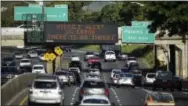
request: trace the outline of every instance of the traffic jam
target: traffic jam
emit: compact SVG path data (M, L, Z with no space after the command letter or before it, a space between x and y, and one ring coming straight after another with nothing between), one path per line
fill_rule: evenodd
M111 103L110 95L111 97L110 90L111 87L122 88L128 88L135 89L136 87L140 87L145 88L150 87L153 92L148 93L144 100L145 106L175 106L175 101L173 96L171 93L163 92L157 92L158 89L167 90L173 92L175 90L182 91L182 79L178 77L172 75L172 73L168 71L158 70L154 72L143 73L139 68L139 64L137 58L121 52L117 53L116 51L110 50L102 51L101 53L91 52L86 52L83 60L78 56L80 55L75 54L70 57L69 68L61 68L57 70L52 74L48 74L44 65L44 64L32 64L31 59L37 59L40 61L46 61L43 57L45 50L43 49L32 49L27 51L27 53L15 52L13 57L7 57L3 59L2 64L2 82L6 83L9 80L15 77L20 74L27 72L38 73L37 77L33 81L29 86L28 105L39 104L53 104L64 105L64 99L68 96L64 94L64 89L68 87L75 86L79 87L79 92L77 96L80 99L71 105L76 106L114 106L118 105L112 102ZM124 62L124 67L114 68L108 71L110 72L109 77L110 79L106 81L103 75L104 71L101 64L108 62L115 62L120 61ZM87 70L82 68L82 61L86 62ZM18 66L16 66L16 61L20 60ZM81 73L85 73L85 77L81 77ZM67 53L71 52L70 48Z

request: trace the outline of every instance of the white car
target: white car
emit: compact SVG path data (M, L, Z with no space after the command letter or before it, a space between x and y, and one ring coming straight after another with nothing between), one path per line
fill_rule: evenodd
M46 73L45 69L43 65L33 65L32 69L32 73Z
M118 85L118 87L123 85L132 86L130 87L135 88L135 85L133 79L133 75L129 73L120 73L120 75L117 83Z
M114 106L115 104L110 102L109 98L104 95L86 95L88 96L84 96L79 105L80 106Z
M92 52L86 52L84 59L85 61L92 57L94 57L96 55Z
M38 56L41 61L45 61L44 54L42 54Z
M100 70L98 69L91 69L90 68L89 73L93 74L100 75Z
M88 73L86 76L87 79L100 79L101 78L100 75L93 73Z
M112 69L111 76L112 79L114 76L114 74L122 72L122 70L120 69Z
M80 73L80 69L77 67L71 67L70 66L69 71L78 71L76 72Z
M147 73L145 79L145 84L153 84L154 80L155 82L156 73Z
M106 51L105 54L104 58L105 62L108 61L114 61L115 63L116 59L116 55L114 51Z
M139 63L135 60L128 60L127 63L128 68L131 64L137 64Z
M53 75L43 74L45 75L40 75L36 76L36 77L33 82L30 89L29 90L28 101L28 105L32 105L37 103L44 104L54 104L63 105L64 97L64 93L62 87L62 85L61 85L57 76Z
M35 51L30 51L29 50L28 55L30 58L34 58L38 57L38 53Z
M80 61L80 57L76 55L74 55L71 57L71 61Z
M14 56L16 59L20 59L23 58L23 54L18 52L17 51L14 55Z
M66 84L70 85L70 81L69 74L68 70L63 70L59 71L56 71L55 74L56 75L59 77L60 81L62 84Z
M31 62L30 59L21 59L20 62L20 67L27 66L31 66Z

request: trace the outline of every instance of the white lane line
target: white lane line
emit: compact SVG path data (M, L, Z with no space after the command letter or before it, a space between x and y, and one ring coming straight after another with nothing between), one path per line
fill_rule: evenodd
M70 105L73 105L75 101L75 99L76 93L79 88L78 86L74 91L74 93L73 93Z
M122 104L118 96L117 95L117 94L113 88L110 88L114 94L117 100L119 106L122 106Z

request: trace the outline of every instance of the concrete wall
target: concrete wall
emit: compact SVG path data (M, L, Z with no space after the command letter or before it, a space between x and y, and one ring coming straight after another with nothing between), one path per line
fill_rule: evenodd
M2 45L0 46L24 46L24 40L1 40L0 44Z

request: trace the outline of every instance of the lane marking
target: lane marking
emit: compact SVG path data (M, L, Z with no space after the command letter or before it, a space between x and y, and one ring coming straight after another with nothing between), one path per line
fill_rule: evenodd
M121 106L122 106L122 104L118 96L117 95L117 94L113 88L110 88L114 94L116 99L117 99L118 105Z
M76 89L75 89L73 94L72 97L70 104L71 105L73 105L75 101L75 99L76 93L79 88L80 87L76 87Z
M28 96L26 96L26 98L25 96L21 102L20 102L19 106L23 106L26 101L27 99L28 101Z

